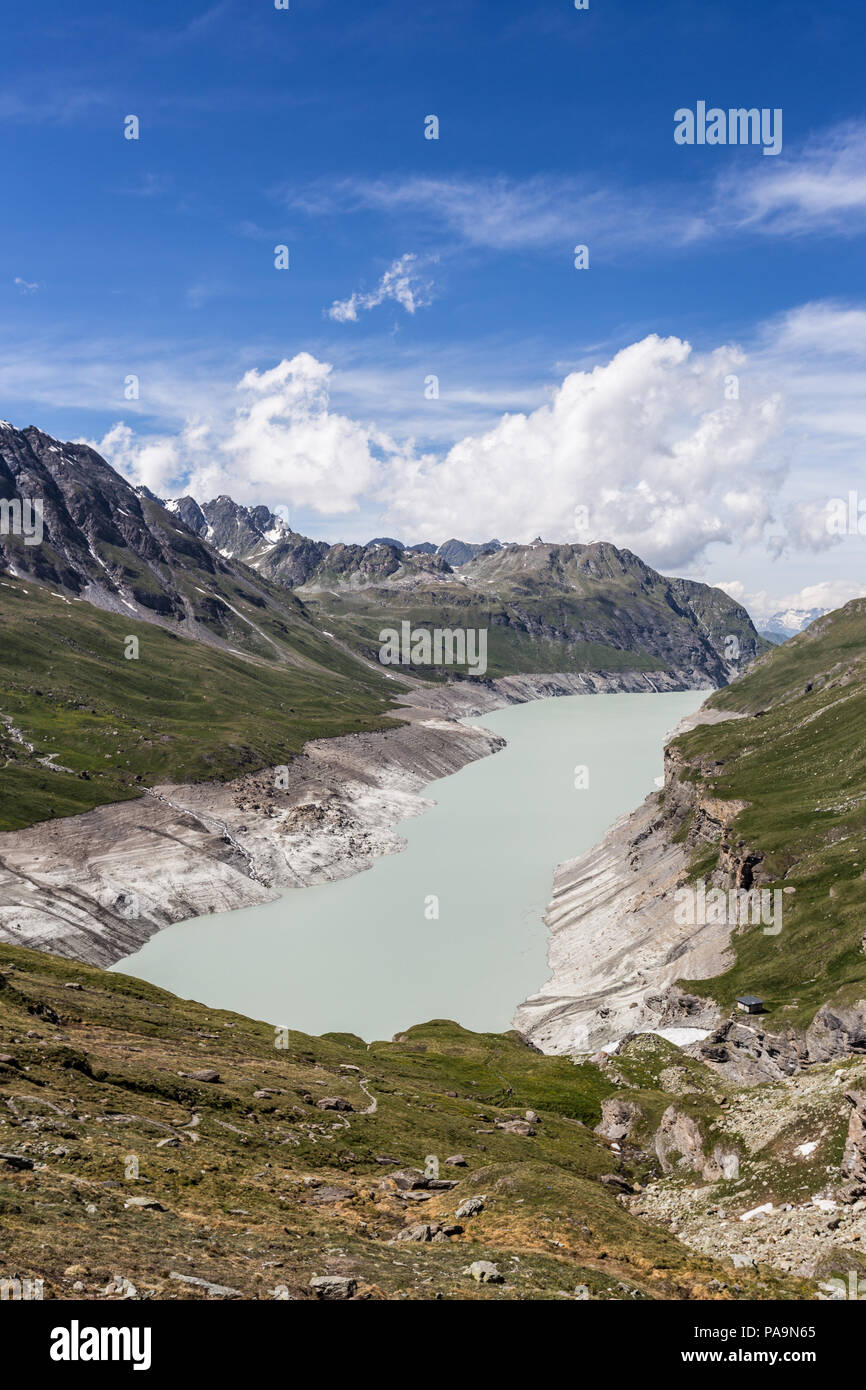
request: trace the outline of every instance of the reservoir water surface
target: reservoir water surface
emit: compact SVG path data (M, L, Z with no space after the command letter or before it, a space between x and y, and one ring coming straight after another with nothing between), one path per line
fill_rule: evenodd
M557 864L590 848L619 816L639 805L661 773L666 735L706 698L706 690L679 693L582 695L529 702L463 721L486 726L508 740L506 748L430 785L425 792L437 805L398 827L408 843L404 852L377 859L371 869L338 882L286 891L273 903L191 919L159 931L141 950L112 967L186 997L306 1033L353 1032L367 1040L382 1039L430 1018L449 1018L477 1031L505 1031L519 1002L547 979L545 910Z

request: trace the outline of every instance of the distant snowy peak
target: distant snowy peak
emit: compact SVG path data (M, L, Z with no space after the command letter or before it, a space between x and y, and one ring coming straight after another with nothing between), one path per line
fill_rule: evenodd
M814 621L829 611L825 608L816 607L811 609L792 608L781 610L768 616L760 628L762 635L776 642L787 639L804 630Z
M817 607L808 609L791 608L772 615L770 621L771 625L788 628L793 632L802 631L814 621L825 614L828 610L824 608Z

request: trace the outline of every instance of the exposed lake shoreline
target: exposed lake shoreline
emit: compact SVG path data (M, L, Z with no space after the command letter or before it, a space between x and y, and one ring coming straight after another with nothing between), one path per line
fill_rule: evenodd
M503 740L479 726L468 727L459 720L525 701L582 693L655 692L710 688L692 671L536 675L509 677L496 681L414 686L393 712L403 721L396 729L311 742L289 765L286 788L277 788L272 768L229 782L155 786L140 800L109 804L88 813L0 835L0 939L107 967L133 953L161 927L205 914L273 901L283 889L327 882L367 869L378 856L399 851L405 843L393 827L432 805L422 792L431 782L501 749Z
M556 866L552 899L545 918L550 933L548 960L551 976L544 986L519 1006L513 1025L544 1053L577 1054L608 1048L630 1033L676 1029L712 1030L722 1019L713 1000L697 1000L675 987L676 980L709 978L728 968L731 926L712 923L678 923L673 910L673 892L686 878L692 849L670 837L670 823L662 816L660 790L613 824L602 841L581 855ZM739 716L703 708L682 720L670 738L700 724L715 723ZM665 794L669 799L674 791L671 764L666 760Z

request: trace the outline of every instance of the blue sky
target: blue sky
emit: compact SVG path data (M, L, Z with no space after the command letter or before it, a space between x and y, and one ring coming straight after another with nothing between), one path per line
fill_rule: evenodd
M333 539L403 538L614 539L666 570L730 584L756 608L795 600L829 606L860 591L863 536L827 537L826 500L861 487L864 435L866 116L862 79L866 13L858 3L654 3L562 0L405 4L294 0L286 12L267 0L151 0L142 6L5 2L0 127L5 190L0 252L0 415L99 445L119 468L166 496L187 490L286 507L299 530ZM770 157L754 146L678 146L673 139L675 109L697 104L783 110L783 152ZM589 246L589 269L573 268L574 245ZM290 269L274 268L275 246L289 246ZM140 118L140 139L123 138L128 114ZM439 140L423 138L428 115L439 117ZM124 397L128 376L139 377L138 399Z

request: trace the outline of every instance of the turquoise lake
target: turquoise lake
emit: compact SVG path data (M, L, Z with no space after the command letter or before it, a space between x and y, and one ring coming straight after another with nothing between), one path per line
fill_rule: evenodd
M476 1031L507 1030L517 1004L547 979L545 912L557 864L590 848L619 816L640 804L662 771L665 736L706 698L706 690L679 693L582 695L530 702L464 721L491 729L508 740L506 748L430 785L425 793L437 805L398 827L408 843L404 852L378 859L371 869L335 883L288 890L274 903L192 919L159 931L140 951L112 967L184 996L306 1033L352 1032L372 1041L435 1017L453 1019ZM587 768L589 786L575 787L575 768Z

